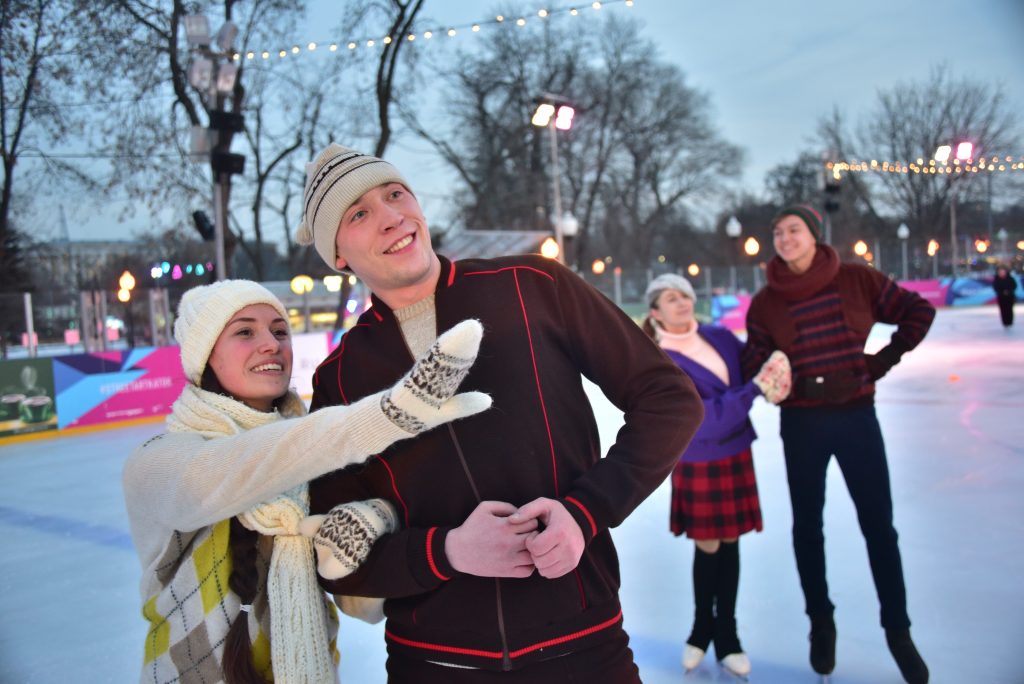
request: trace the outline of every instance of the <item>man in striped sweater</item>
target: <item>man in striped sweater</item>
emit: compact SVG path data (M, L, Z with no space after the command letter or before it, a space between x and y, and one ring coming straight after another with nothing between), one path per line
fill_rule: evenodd
M823 528L826 468L834 454L854 503L866 542L888 645L905 679L913 684L927 683L929 673L910 636L903 571L893 513L885 449L874 407L875 383L924 338L936 313L932 306L916 294L901 288L877 270L861 265L841 263L835 249L819 243L821 219L813 207L798 205L783 210L772 222L775 257L767 267L767 285L753 299L747 317L748 339L743 356L744 375L751 378L775 348L784 351L792 362L793 392L781 405L781 428L793 514L794 550L811 626L810 662L817 673L828 674L834 669L836 632L826 579ZM864 354L864 344L875 321L897 325L889 344L874 355Z

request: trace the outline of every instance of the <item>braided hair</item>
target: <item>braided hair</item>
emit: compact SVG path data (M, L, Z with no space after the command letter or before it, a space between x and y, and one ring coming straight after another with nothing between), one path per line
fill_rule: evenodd
M258 572L257 567L259 534L241 524L237 516L230 519L229 539L232 567L228 582L230 590L236 594L243 605L252 605L258 590ZM267 680L258 671L253 660L251 638L248 626L248 613L242 610L231 625L225 638L224 651L222 666L227 684L268 684ZM201 389L220 394L227 394L211 367L207 365L201 377Z

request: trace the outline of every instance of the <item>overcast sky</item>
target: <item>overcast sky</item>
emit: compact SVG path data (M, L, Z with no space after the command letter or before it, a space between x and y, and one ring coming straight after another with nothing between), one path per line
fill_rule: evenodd
M637 17L666 60L681 67L690 84L708 93L723 137L745 149L747 163L741 182L756 193L764 189L764 173L775 164L792 161L799 150L806 148L819 118L837 105L853 121L874 107L877 92L903 82L926 80L932 67L946 63L956 76L1002 83L1015 109L1024 112L1024 0L859 0L855 2L829 2L821 0L715 0L636 0L632 9L617 1L596 13L581 3L581 17L557 16L550 21L572 21L583 30L596 26L595 14ZM407 137L396 140L387 154L422 193L427 217L448 216L447 180L453 177L423 142ZM424 13L440 25L461 25L492 18L489 4L462 0L428 0ZM79 206L70 220L74 239L78 230L90 233L87 237L127 237L145 218L119 225L112 217ZM329 0L312 0L307 35L296 36L295 43L342 41L347 37L324 35L323 28L337 25L336 3ZM464 45L488 39L486 29L477 34L462 33L457 39ZM538 4L522 2L523 15L535 21ZM1024 150L1006 150L1006 154L1023 155ZM557 2L550 7L567 7L570 2Z

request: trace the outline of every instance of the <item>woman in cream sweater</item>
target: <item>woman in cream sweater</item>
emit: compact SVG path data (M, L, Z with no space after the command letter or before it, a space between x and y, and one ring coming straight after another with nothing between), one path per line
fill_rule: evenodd
M478 392L453 395L476 356L482 332L478 321L466 321L444 334L396 386L348 406L329 407L308 416L300 398L289 389L292 366L291 335L285 308L272 293L252 281L226 280L185 292L174 328L188 382L167 420L167 431L141 445L126 462L123 479L132 536L141 561L143 614L149 624L140 682L252 683L266 681L326 684L337 681L336 612L316 583L316 557L325 576L343 576L358 567L375 539L395 528L394 509L380 499L340 505L327 516L308 517L307 480L364 460L398 440L488 408L491 398ZM364 619L377 605L343 600L339 603Z

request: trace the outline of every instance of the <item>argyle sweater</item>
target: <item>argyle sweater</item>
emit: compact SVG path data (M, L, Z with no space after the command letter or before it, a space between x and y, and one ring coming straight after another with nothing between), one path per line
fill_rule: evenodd
M222 663L224 640L231 625L240 615L240 599L227 587L232 565L229 543L230 518L324 473L359 461L407 435L384 416L377 398L303 417L306 408L298 397L290 392L279 413L261 413L233 400L188 386L192 402L179 398L168 421L168 432L143 443L125 462L123 482L132 537L142 565L141 596L148 627L140 682L152 684L215 684L223 681ZM265 581L273 544L271 536L258 538L258 591L248 618L254 663L268 679L272 679L269 609ZM328 603L330 647L337 663L334 636L337 632L337 612Z
M849 406L873 403L875 385L869 374L864 352L866 340L875 322L897 325L890 343L897 357L917 346L927 333L935 314L935 308L916 293L903 289L876 269L854 264L838 264L837 274L815 291L802 296L790 296L773 286L772 274L786 268L776 256L769 268L769 282L752 300L747 316L748 339L742 355L744 378L751 379L774 349L781 349L789 357L793 375L793 391L781 407ZM820 382L824 391L817 395L808 394L808 384ZM808 274L811 278L824 260L817 257ZM823 245L818 248L821 254L832 248Z
M465 318L479 318L485 330L478 358L460 388L488 392L495 402L490 410L397 444L362 466L327 475L310 483L311 511L321 512L342 501L377 496L390 500L399 512L404 528L379 539L362 567L345 580L321 582L331 592L385 597L387 649L413 659L508 671L596 646L622 634L622 612L618 600L619 568L609 529L621 523L668 475L701 421L704 407L691 382L620 309L569 270L537 255L450 262L443 258L435 296L437 331L443 332ZM559 578L495 579L462 574L450 565L444 551L446 536L485 499L522 505L542 496L558 500L575 519L587 544L577 569ZM394 313L377 298L315 374L313 409L353 401L395 382L414 362ZM582 382L585 375L624 413L624 423L613 443L601 448L596 421Z

